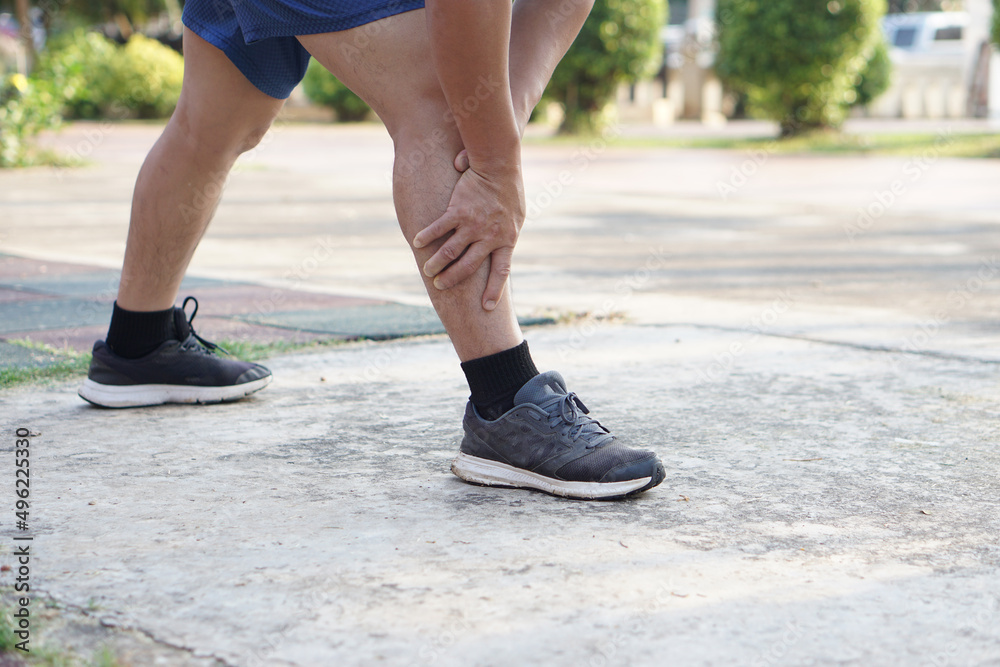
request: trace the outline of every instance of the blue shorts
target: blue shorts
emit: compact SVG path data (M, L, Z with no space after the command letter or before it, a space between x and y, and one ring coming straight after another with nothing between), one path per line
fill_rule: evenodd
M366 24L384 18L423 7L423 0L187 0L183 12L183 23L196 34L224 52L237 68L263 93L284 100L304 76L310 56L294 36L340 31Z

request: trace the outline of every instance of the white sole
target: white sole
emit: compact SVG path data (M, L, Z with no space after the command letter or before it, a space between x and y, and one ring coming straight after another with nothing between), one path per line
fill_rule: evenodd
M171 403L192 404L218 403L237 400L263 389L272 379L272 375L257 380L237 385L216 387L151 384L127 386L105 385L86 379L78 392L79 396L89 402L102 407L113 408L142 407Z
M620 497L643 488L651 482L652 478L647 477L619 482L606 483L561 481L499 462L460 453L453 462L451 468L454 474L465 481L480 485L535 489L558 496L580 499L596 499Z

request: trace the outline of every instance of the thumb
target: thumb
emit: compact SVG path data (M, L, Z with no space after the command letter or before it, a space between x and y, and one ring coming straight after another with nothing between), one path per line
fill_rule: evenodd
M463 173L469 169L470 163L467 150L463 149L456 157L454 161L454 167L458 172Z

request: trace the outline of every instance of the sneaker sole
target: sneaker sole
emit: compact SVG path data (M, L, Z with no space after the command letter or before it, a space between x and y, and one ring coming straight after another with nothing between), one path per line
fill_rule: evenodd
M653 476L618 482L603 483L593 482L564 481L545 476L499 462L460 453L451 466L452 472L464 481L484 486L514 488L525 488L537 490L556 496L584 500L607 500L618 499L633 495L654 487L663 481L665 474L662 464L658 464Z
M270 383L272 375L257 380L237 385L217 387L154 384L140 385L105 385L86 379L78 392L81 398L100 407L115 408L145 407L171 403L188 404L206 404L236 401L262 389Z

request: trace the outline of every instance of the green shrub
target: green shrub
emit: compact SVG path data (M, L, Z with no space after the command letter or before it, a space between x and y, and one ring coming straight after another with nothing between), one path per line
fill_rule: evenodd
M61 99L48 83L30 80L19 74L14 74L0 80L0 167L15 167L28 166L41 162L39 152L34 148L32 139L43 130L57 127L61 120L59 113Z
M880 39L876 44L871 57L858 77L855 86L856 98L852 106L864 107L888 89L891 79L892 65L887 46L884 39Z
M140 34L134 34L123 48L96 33L77 30L52 44L40 58L35 74L36 78L49 82L64 96L66 116L76 118L162 118L171 114L179 98L183 76L183 58L170 48Z
M718 7L719 43L716 72L729 87L746 94L752 112L779 122L783 137L818 128L839 127L858 95L855 86L881 39L879 21L885 10L885 0L720 0Z
M124 47L118 49L112 62L112 74L108 89L109 99L107 109L115 116L125 115L143 118L161 118L169 116L173 111L178 101L182 86L184 62L180 54L157 41L135 33Z
M360 121L365 119L371 110L368 104L341 82L316 60L311 59L303 83L303 89L306 95L312 102L332 108L336 112L337 120L343 122Z
M108 88L112 74L112 66L116 53L116 44L97 33L79 29L51 40L39 58L33 74L34 78L50 82L65 101L64 115L68 118L100 118L110 98Z
M565 111L560 133L587 133L597 131L603 122L602 111L613 98L619 84L636 82L654 73L659 65L662 51L659 33L666 20L667 9L664 0L596 0L594 7L577 38L555 71L543 99L560 103Z

